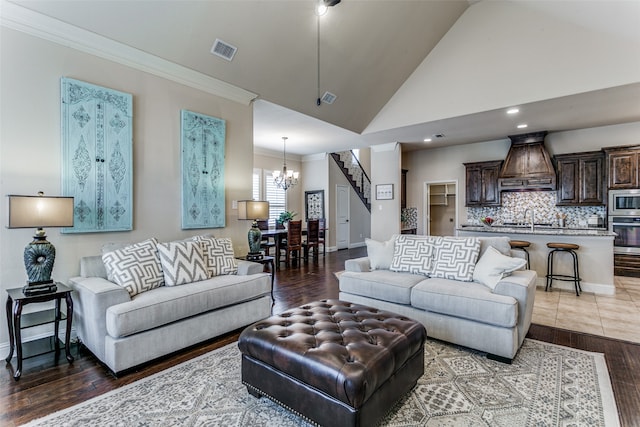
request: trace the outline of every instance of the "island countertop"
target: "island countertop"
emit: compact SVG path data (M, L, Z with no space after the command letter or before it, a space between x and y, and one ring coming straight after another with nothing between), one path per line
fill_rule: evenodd
M532 231L530 226L510 226L494 225L489 227L480 225L463 225L456 230L468 232L480 232L504 234L523 234L532 235L583 236L606 237L614 238L616 234L604 228L564 228L545 226L535 226Z

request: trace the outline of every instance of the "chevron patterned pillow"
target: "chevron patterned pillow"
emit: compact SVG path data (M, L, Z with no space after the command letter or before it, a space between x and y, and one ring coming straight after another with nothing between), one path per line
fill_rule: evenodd
M176 242L159 243L157 247L164 275L164 279L166 286L174 286L204 280L208 278L208 273L201 243L193 241L174 241Z
M432 275L430 276L448 279L463 281L473 281L473 273L480 249L480 240L476 238L465 238L443 237L437 250L436 259Z
M153 238L109 252L103 253L102 257L109 280L125 288L132 297L138 294L164 285L164 278L157 249L157 240Z
M400 235L396 238L392 260L389 270L397 272L405 272L429 276L432 271L434 263L435 247L441 238L439 237L408 235Z
M201 243L204 252L204 256L208 272L210 277L221 275L237 274L237 262L235 258L231 239L227 238L217 238L200 236L196 236L192 239Z

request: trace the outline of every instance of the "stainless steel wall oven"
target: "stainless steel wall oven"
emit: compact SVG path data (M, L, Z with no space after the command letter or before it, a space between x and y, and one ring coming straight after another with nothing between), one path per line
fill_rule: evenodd
M640 254L640 189L631 189L627 190L609 190L608 218L609 230L617 234L614 241L614 253L621 254Z

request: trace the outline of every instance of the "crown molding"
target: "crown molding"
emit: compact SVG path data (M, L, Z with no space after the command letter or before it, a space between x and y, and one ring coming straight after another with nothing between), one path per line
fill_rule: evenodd
M105 59L160 77L248 106L258 95L214 78L118 42L17 5L6 0L1 0L0 7L0 25Z
M390 142L392 143L387 143L375 145L370 146L371 151L374 152L379 152L394 151L399 147L399 143L397 142Z

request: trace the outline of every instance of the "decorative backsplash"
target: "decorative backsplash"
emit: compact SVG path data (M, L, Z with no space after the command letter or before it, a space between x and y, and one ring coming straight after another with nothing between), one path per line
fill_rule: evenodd
M413 207L408 208L403 208L401 211L401 220L403 224L403 228L417 228L418 221L417 218L417 208Z
M603 206L588 206L584 207L574 206L556 206L556 192L550 191L534 191L530 192L502 192L502 206L490 207L467 207L467 224L481 224L480 219L487 216L494 219L496 225L507 223L529 224L531 214L526 210L535 209L535 222L549 224L558 225L558 218L562 215L566 215L565 222L565 227L586 227L588 217L594 214L598 215L604 221L607 209Z

